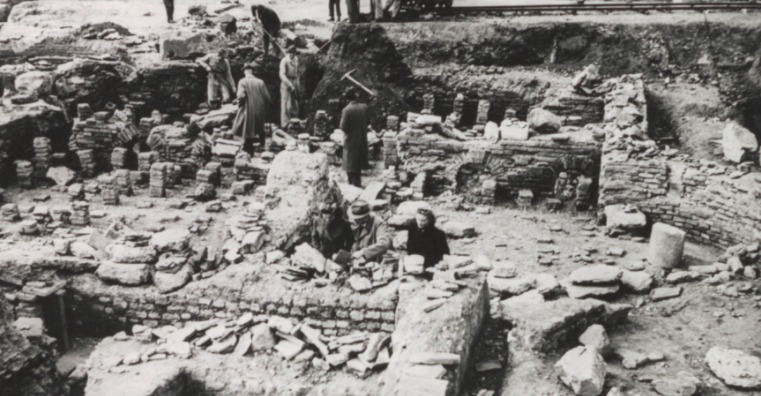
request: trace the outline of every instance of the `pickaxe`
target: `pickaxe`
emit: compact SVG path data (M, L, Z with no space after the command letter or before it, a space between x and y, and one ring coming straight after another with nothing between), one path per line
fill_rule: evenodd
M370 94L372 96L376 96L375 92L371 90L354 78L350 75L357 69L353 69L342 76L341 79L342 81L346 79L347 79Z

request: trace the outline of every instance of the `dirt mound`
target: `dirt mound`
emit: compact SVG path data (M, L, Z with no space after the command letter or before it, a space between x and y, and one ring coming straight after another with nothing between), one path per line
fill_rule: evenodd
M80 27L80 32L91 32L97 34L112 30L116 32L122 36L132 36L133 34L126 28L118 24L111 22L104 22L100 23L86 24Z
M354 85L348 81L341 81L344 74L353 70L352 76L370 89L376 92L376 96L370 99L372 124L377 128L385 124L385 114L398 114L400 110L406 108L404 94L409 87L405 85L412 73L410 69L396 49L394 42L387 35L384 27L380 25L339 25L334 34L328 55L323 63L326 67L323 77L315 89L311 105L315 109L328 109L328 99L341 97L346 88Z

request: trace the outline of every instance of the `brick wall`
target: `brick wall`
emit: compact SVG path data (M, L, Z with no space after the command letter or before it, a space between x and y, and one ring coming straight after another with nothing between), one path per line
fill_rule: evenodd
M107 171L112 169L111 164L111 155L114 147L118 146L120 142L118 136L122 128L115 123L99 121L94 118L89 118L85 120L81 120L77 118L74 122L72 129L72 134L70 140L70 149L75 150L93 150L93 156L97 170Z
M128 98L130 102L136 105L139 117L148 116L153 109L161 109L162 113L167 113L174 116L179 116L185 113L194 112L200 103L206 102L206 82L205 73L200 66L192 62L172 61L165 61L160 63L144 65L136 70L136 74L127 82Z
M601 211L608 204L634 204L648 216L651 222L663 222L685 230L690 239L703 244L724 248L740 243L746 243L761 237L761 185L753 180L757 174L746 175L739 179L732 179L723 175L710 175L701 171L697 163L682 162L659 155L645 155L640 151L627 150L620 141L612 137L609 129L607 138L603 145L598 206ZM642 115L646 115L646 103L642 100L630 100L626 103L613 100L606 105L605 120L611 125L620 125L623 114L621 109L627 106L637 106ZM630 96L644 98L644 84L635 77L633 87L637 90ZM647 120L645 116L638 127L647 132Z
M496 181L498 198L506 198L514 196L519 189L531 189L535 195L553 196L558 175L562 172L577 176L581 175L596 178L600 163L600 143L592 141L572 141L561 143L546 139L533 139L526 141L508 140L492 143L481 141L473 141L463 142L441 138L435 135L422 135L407 132L397 135L395 148L384 139L384 150L391 150L395 149L395 153L384 152L384 157L398 157L403 170L413 173L426 172L429 176L428 193L439 193L449 188L454 188L460 193L480 193L476 189L484 187L482 183L472 183L467 179L480 178L482 182L492 179Z
M12 161L19 159L30 159L34 154L32 142L35 137L53 137L54 148L60 148L60 139L56 139L56 135L64 135L68 128L62 111L55 107L39 102L32 104L6 107L0 113L0 186L11 181L12 171Z
M704 187L682 196L661 197L639 203L639 208L651 218L653 222L662 222L676 226L686 231L690 239L703 244L724 248L740 243L748 243L761 237L761 186L754 190L735 184L740 182L729 181L723 178L708 178Z
M626 159L626 153L617 152L605 153L602 157L598 205L602 209L607 205L632 203L633 204L659 196L663 196L667 194L669 186L669 168L665 159Z
M134 324L142 324L153 327L190 321L214 319L234 319L245 313L276 315L302 320L313 326L324 330L323 335L342 335L356 330L379 331L393 331L397 301L396 282L368 293L360 294L346 288L338 289L332 286L320 289L310 283L294 284L289 288L281 285L284 281L278 279L267 282L268 288L262 288L260 283L240 283L234 287L221 289L219 285L226 274L220 274L208 280L194 282L177 292L165 295L152 288L135 288L111 285L105 285L93 275L83 275L72 280L67 297L70 317L80 334L100 336L127 329Z

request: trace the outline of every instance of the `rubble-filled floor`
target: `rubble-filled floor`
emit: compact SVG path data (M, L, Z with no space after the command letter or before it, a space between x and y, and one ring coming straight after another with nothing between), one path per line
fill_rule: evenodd
M194 59L226 47L235 81L257 54L262 33L251 22L248 2L176 0L176 24L165 24L163 3L153 0L0 1L0 270L0 395L221 395L352 396L749 395L761 392L761 175L758 143L761 138L761 13L721 13L439 16L427 12L399 23L328 23L326 2L311 0L270 1L284 22L283 42L296 44L304 96L299 116L279 127L279 53L257 58L260 75L273 99L266 120L267 143L249 155L231 130L238 108L206 103L207 74ZM390 248L376 263L347 265L343 256L324 253L327 224L342 217L330 208L347 206L360 199L389 226ZM369 101L368 164L360 188L349 185L342 164L343 135L338 129L348 72L376 92ZM438 264L423 271L422 257L406 254L407 235L419 208L431 208L451 250ZM457 0L454 5L505 4L513 1ZM237 21L237 32L226 31L230 20Z

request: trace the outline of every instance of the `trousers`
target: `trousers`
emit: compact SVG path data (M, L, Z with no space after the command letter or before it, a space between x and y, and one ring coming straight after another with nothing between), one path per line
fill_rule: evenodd
M334 19L334 16L337 16L339 20L341 19L341 15L340 0L329 0L329 11L330 19Z
M221 103L226 103L230 101L232 97L233 92L231 87L225 82L221 81L216 77L210 73L208 78L207 89L207 100L210 105L213 100L221 97Z
M299 118L299 105L295 93L290 90L286 84L282 83L280 92L281 98L281 127L285 128L289 125L291 118Z
M174 0L163 0L164 5L166 10L167 17L167 21L171 23L173 22L174 6Z
M361 172L347 172L348 183L356 187L361 187Z

